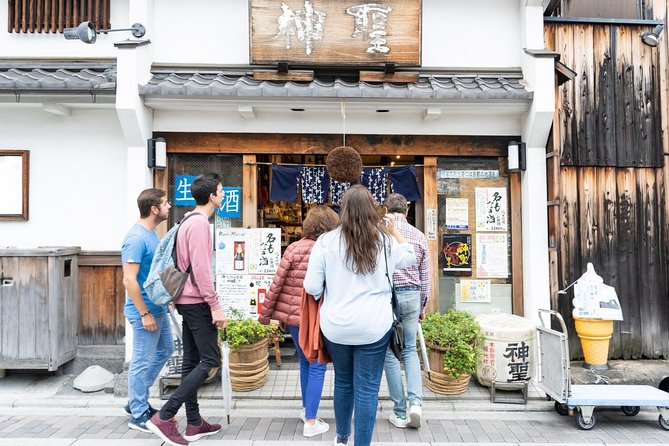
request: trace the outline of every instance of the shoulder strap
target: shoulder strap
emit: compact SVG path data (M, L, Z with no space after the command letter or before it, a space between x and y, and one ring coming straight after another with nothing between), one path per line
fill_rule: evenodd
M172 256L174 264L178 269L177 256L177 240L178 232L184 222L191 217L195 215L199 215L204 216L198 212L191 212L191 213L183 217L179 223L176 231L174 237L174 242L173 240L174 245L172 251ZM195 279L192 273L192 266L193 265L189 264L185 272L190 274L192 282L195 283Z
M383 248L385 264L386 269L385 274L391 289L391 305L393 312L393 317L395 320L399 320L399 312L398 307L397 309L398 304L395 291L393 285L389 276L388 264L387 257L385 239L385 233L383 236Z

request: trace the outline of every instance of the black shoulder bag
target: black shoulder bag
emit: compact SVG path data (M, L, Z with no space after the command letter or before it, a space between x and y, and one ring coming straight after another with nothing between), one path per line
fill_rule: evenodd
M404 346L404 336L403 327L399 311L397 298L395 290L389 275L385 241L385 236L384 238L384 245L383 247L386 271L386 276L391 289L391 303L393 315L393 322L391 328L391 335L389 344L389 348L398 360L401 361L402 355L402 350Z

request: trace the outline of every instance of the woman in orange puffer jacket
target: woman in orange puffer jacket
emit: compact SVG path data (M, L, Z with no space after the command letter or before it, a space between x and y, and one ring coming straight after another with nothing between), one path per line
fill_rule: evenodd
M291 244L286 248L272 283L263 303L258 321L268 325L271 319L275 319L287 326L300 360L300 379L303 408L300 418L304 421L303 434L306 438L328 432L329 426L323 420L316 417L321 397L326 366L315 361L309 363L299 345L299 325L303 283L307 268L311 249L320 235L337 227L339 223L339 217L331 208L321 205L310 209L303 222L303 238Z

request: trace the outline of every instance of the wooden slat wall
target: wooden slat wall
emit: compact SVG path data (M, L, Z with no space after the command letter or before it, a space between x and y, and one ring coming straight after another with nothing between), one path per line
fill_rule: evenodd
M650 27L632 26L617 26L605 24L546 23L546 46L560 53L562 62L578 74L574 81L565 83L560 87L558 106L563 165L585 166L648 167L661 167L663 163L661 126L658 120L661 107L658 91L659 87L659 51L643 44L639 36Z
M125 321L123 311L123 307L125 303L125 292L122 282L122 268L119 254L88 255L84 254L79 256L79 284L81 304L81 315L79 325L79 345L108 345L123 344L123 339L125 335Z
M592 262L596 270L606 283L616 288L625 320L614 324L614 334L611 345L610 358L655 358L669 355L669 339L666 335L669 325L669 298L667 290L667 256L663 228L668 224L664 204L663 170L650 168L585 168L563 167L561 176L562 216L562 249L559 255L560 286L564 287L582 275L588 262ZM573 293L558 296L557 304L569 327L570 349L573 358L581 357L580 343L574 331L571 315Z
M556 252L551 258L553 308L561 312L568 326L572 360L582 357L579 340L573 329L572 304L573 292L557 296L556 291L570 284L584 272L589 261L606 282L616 288L625 320L615 323L610 357L627 359L669 357L669 305L667 249L668 225L664 150L669 144L662 137L667 119L662 104L666 104L667 47L652 48L641 43L640 34L649 27L590 24L547 23L545 27L546 46L561 54L561 61L577 73L577 78L558 87L556 117L547 153L557 152L562 162L557 179L553 178L548 199L549 204L559 201L559 217L549 226L556 244ZM666 3L659 8L657 2L647 2L646 11L666 11Z
M91 21L95 23L97 29L111 29L110 16L110 0L8 0L8 32L23 33L29 32L48 33L62 33L64 28L75 27L84 21Z

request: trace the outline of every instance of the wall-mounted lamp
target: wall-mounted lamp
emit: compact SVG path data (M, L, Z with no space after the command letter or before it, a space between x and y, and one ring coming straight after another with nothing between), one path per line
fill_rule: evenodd
M656 47L659 42L659 38L664 26L662 24L658 24L651 32L644 32L641 37L643 42L648 45L652 47Z
M64 39L75 40L80 40L85 43L90 44L95 43L98 34L102 33L106 34L110 32L125 31L131 31L134 37L139 38L143 37L147 31L142 24L138 23L133 24L131 28L117 29L96 30L94 24L89 21L83 22L75 28L65 28L63 32Z
M518 172L526 170L526 144L522 142L512 141L508 143L508 168L509 172Z
M148 156L147 161L147 167L161 170L167 168L166 142L164 138L161 137L153 139L147 139L147 152Z

